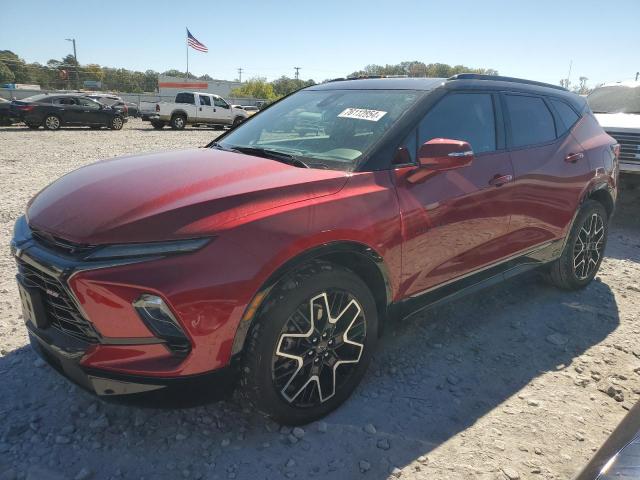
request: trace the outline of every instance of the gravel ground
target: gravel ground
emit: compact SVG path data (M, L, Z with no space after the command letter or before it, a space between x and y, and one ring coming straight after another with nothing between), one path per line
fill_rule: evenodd
M239 405L233 398L190 408L168 408L160 395L135 404L106 403L68 383L37 357L28 346L14 279L15 269L8 247L13 224L30 197L60 175L98 159L139 152L203 145L217 134L213 130L155 131L138 121L130 121L121 132L76 129L56 132L33 131L16 127L0 128L0 244L4 245L0 254L0 479L135 479L216 478L261 479L292 478L525 479L567 479L583 466L640 395L640 221L637 191L625 190L611 232L605 260L598 278L585 291L566 293L544 285L533 273L389 327L367 376L350 401L321 422L292 430L273 423Z

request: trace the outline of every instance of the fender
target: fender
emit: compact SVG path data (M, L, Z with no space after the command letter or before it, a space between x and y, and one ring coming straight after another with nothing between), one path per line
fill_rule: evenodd
M392 300L392 289L388 269L382 257L373 248L361 243L350 241L338 241L324 244L308 250L288 260L274 271L248 304L236 331L231 353L233 357L242 351L246 337L254 320L258 317L262 304L270 292L283 277L300 266L312 260L325 259L353 269L371 289L377 304L379 313L383 315L382 322ZM368 275L363 275L363 270L368 270Z

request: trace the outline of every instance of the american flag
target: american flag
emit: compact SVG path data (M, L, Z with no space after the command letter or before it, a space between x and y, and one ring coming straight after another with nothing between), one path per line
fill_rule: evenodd
M196 50L203 52L208 52L208 49L205 45L200 42L190 33L188 29L187 30L187 42L189 46Z

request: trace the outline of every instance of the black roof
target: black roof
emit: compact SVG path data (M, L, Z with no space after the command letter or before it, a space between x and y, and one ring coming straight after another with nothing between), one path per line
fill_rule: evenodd
M305 90L335 90L339 89L388 90L416 90L429 91L440 87L450 90L463 90L489 89L499 91L509 91L559 97L570 103L575 109L581 112L588 108L585 99L559 86L545 83L511 77L473 74L461 74L448 78L409 78L405 77L375 78L340 79L309 87Z

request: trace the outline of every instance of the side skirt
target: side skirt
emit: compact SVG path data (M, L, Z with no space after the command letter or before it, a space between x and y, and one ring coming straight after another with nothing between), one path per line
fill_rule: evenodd
M564 238L547 243L528 252L502 261L435 287L391 305L389 309L390 318L408 318L415 314L444 303L455 300L488 287L498 284L508 279L531 270L538 268L559 258L562 252L564 244Z

